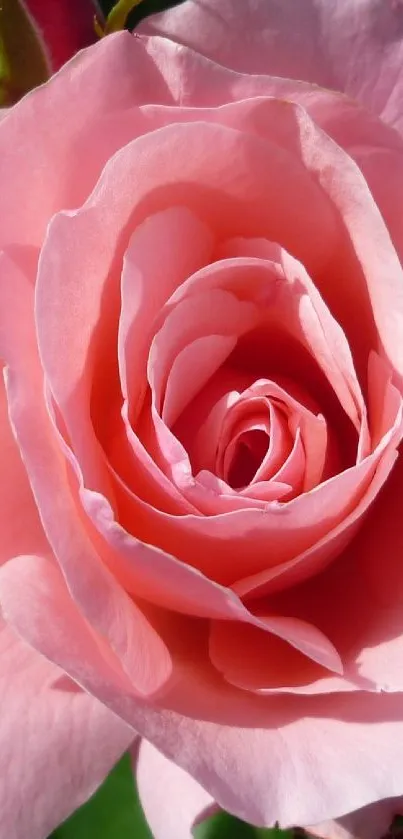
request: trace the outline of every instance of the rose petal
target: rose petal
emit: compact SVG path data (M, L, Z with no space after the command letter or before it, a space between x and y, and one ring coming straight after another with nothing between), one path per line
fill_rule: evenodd
M283 504L267 504L263 517L260 510L245 509L226 514L219 514L209 517L188 515L177 518L151 508L138 498L122 499L121 509L121 524L129 526L130 518L136 514L136 536L147 542L158 540L159 547L196 568L223 585L233 585L248 575L271 571L283 563L296 558L304 551L312 550L315 555L317 542L321 551L320 562L330 561L346 542L341 542L334 551L332 541L335 537L349 539L349 527L359 519L385 481L396 457L391 438L385 438L380 449L357 466L347 470L301 496ZM376 481L374 479L382 452L390 445L392 449L384 454L385 459ZM189 480L186 490L189 499L197 489ZM364 497L367 503L359 504ZM182 467L178 461L178 472Z
M131 426L128 415L128 405L126 401L121 410L112 419L108 435L107 428L102 436L103 446L109 468L116 481L124 482L125 490L129 495L136 495L142 498L152 506L173 514L198 513L197 508L184 498L183 494L179 491L159 466L155 459L155 444L150 441L150 436L145 430L142 422L141 441Z
M133 730L97 700L83 691L66 677L61 670L34 651L14 634L11 628L0 621L0 682L1 704L0 746L2 765L2 782L0 786L0 805L2 830L9 839L43 839L95 792L115 763L135 738ZM51 635L48 623L46 633Z
M402 794L398 770L400 763L401 702L399 696L354 694L337 695L333 697L305 698L305 716L301 719L301 697L270 697L257 705L235 694L231 703L223 688L193 672L194 710L197 705L197 692L202 703L208 698L208 705L217 720L225 712L226 725L189 719L172 712L159 711L138 703L133 696L102 690L103 700L168 757L180 765L205 787L221 807L252 823L271 826L277 818L283 824L317 824L331 813L335 817L386 796ZM97 694L100 688L90 672L84 673L81 656L73 661L72 624L68 622L63 625L63 642L57 650L58 661L74 677L78 665L83 687ZM30 633L34 624L28 625L24 608L13 612L13 624ZM177 699L187 704L193 678L188 678L185 692L180 681ZM254 728L239 728L234 711L247 722L253 713ZM49 632L35 637L35 643L49 645ZM355 784L345 785L346 760ZM375 766L372 759L375 749L378 759ZM250 797L250 785L253 781L254 797ZM0 573L11 567L9 562ZM294 761L288 760L291 751ZM71 609L77 609L71 600ZM295 790L290 798L289 789Z
M308 832L319 839L378 839L387 835L395 816L403 812L403 801L400 797L376 802L340 818L335 821L327 821L307 828Z
M393 319L395 325L400 320L402 279L398 276L401 270L388 234L382 223L379 211L368 189L368 185L351 158L327 136L318 130L318 125L326 129L330 102L319 102L319 119L314 128L305 110L283 100L281 110L277 98L264 101L254 100L245 107L255 116L272 109L278 111L276 118L263 122L264 132L257 120L252 120L251 129L260 136L268 136L268 123L270 127L270 139L283 148L295 148L293 141L295 133L303 144L304 163L317 178L341 217L343 226L352 240L353 247L345 240L344 245L338 249L338 257L317 281L323 296L348 334L354 335L356 347L355 355L359 360L359 368L366 364L369 347L365 347L373 328L372 321L374 315L384 347L393 363L399 368L403 363L399 361L386 325L382 325L382 317L389 317L393 306L389 300L399 300ZM388 148L396 142L401 154L396 160L399 177L403 177L403 159L401 142L395 133L395 140L387 128L371 121L371 129L366 118L358 117L358 112L352 117L348 106L341 105L341 123L346 110L349 129L346 145L354 157L353 139L359 142L355 126L360 120L365 127L364 136L368 146L376 148L378 141ZM237 125L241 112L244 131L246 114L238 102L229 112L233 118L233 124ZM379 271L384 271L388 264L381 300L377 279ZM359 333L352 312L359 308L363 319ZM383 191L382 210L386 216L392 209ZM287 245L285 246L310 268L309 261ZM335 112L339 106L335 104L329 134L337 123ZM190 118L190 113L178 110L179 119ZM343 277L349 277L348 293L342 285ZM377 243L370 254L367 247L369 240ZM321 155L312 156L311 150L321 147ZM367 162L364 170L370 172L376 166ZM295 99L305 105L305 98L297 95ZM337 178L329 178L329 171L338 173ZM374 271L376 257L380 259L377 271ZM272 92L276 98L281 93L278 88ZM354 180L354 197L352 198L351 185ZM340 138L335 128L336 138L343 140L343 131ZM347 308L344 302L348 297L350 304ZM323 104L325 116L321 121ZM311 114L315 117L315 106ZM271 235L278 240L282 237ZM358 154L358 162L363 158ZM314 140L311 131L317 136ZM226 121L223 110L222 119Z
M212 515L245 509L266 509L267 502L281 500L291 494L292 487L288 484L272 480L249 485L240 491L235 490L225 482L209 471L201 471L197 474L195 484L191 492L196 496L195 489L200 485L209 491L207 496L197 495L201 507L207 515Z
M1 209L1 243L19 242L23 244L41 245L49 220L60 209L80 206L92 189L103 167L118 148L138 134L134 127L136 120L132 118L129 126L115 117L133 105L150 101L150 89L144 90L144 76L138 85L132 80L141 78L143 74L136 69L139 55L144 52L135 48L135 39L126 32L100 41L76 56L44 85L35 89L12 108L1 123L0 144L1 178L4 202ZM159 102L169 101L161 79ZM84 87L92 92L85 104L81 93ZM29 182L32 203L24 200ZM78 173L77 160L86 160ZM119 85L115 83L117 76L122 81ZM156 95L154 73L153 90Z
M235 345L236 336L214 335L206 335L196 339L179 352L171 367L167 380L162 417L167 426L172 427L192 399L202 388L216 371L227 359Z
M292 0L282 0L281 4L271 0L245 1L240 9L233 0L208 0L202 4L190 1L184 9L171 9L167 12L152 17L140 25L139 32L150 32L164 35L177 42L189 46L218 63L245 73L274 75L306 80L327 87L331 87L331 78L321 49L320 20L313 2L305 2L303 7L296 6Z
M4 201L0 228L5 241L42 242L49 218L61 207L78 207L91 189L102 167L112 154L135 136L156 127L150 116L130 107L158 101L165 106L180 102L185 78L189 98L197 108L221 105L233 99L246 99L258 95L291 97L303 104L326 130L345 146L362 148L366 140L374 148L375 141L387 148L396 144L397 135L344 97L338 97L321 88L316 89L297 81L289 82L290 66L285 80L264 76L236 75L162 38L134 39L127 33L118 33L102 40L73 59L43 87L38 88L20 102L2 121L0 144L1 179ZM76 90L83 84L91 88L91 110L76 108ZM187 7L169 11L182 22L184 14L204 13L201 7L189 1ZM286 27L293 21L286 43L290 45L295 34L295 7L292 14L283 14ZM23 199L28 178L36 210L35 215ZM85 157L86 165L77 179L76 160ZM270 73L267 50L264 50L263 73ZM224 17L223 28L226 44L230 44L227 24ZM118 75L121 80L130 78L130 83L117 85L113 81ZM266 12L266 0L260 0L258 12ZM190 27L185 33L194 37L199 28ZM400 168L398 157L394 164L394 179ZM63 113L63 121L55 121L54 113ZM284 42L279 38L280 54L284 55ZM246 56L245 49L236 50L237 57ZM261 25L258 26L258 43L262 44ZM301 55L301 51L290 48L294 57ZM163 113L159 113L158 125L164 124ZM243 43L246 29L239 25ZM228 0L228 11L232 17L232 1ZM313 52L317 56L317 38L313 43ZM391 193L389 189L385 199L387 208ZM216 36L208 41L211 47L216 43ZM31 136L37 136L37 141L32 147ZM241 20L238 9L234 24ZM302 20L308 22L305 7ZM173 111L164 117L172 121ZM64 170L65 178L61 181L59 172ZM194 120L194 113L189 108L189 117ZM42 128L40 138L37 132L38 124ZM73 146L76 154L68 154ZM259 55L254 46L253 56Z
M147 741L143 739L140 744L139 751L134 750L134 766L140 800L150 828L155 839L193 839L192 827L198 822L209 816L214 805L214 800L194 779L175 764L168 760Z
M343 3L342 0L321 0L319 4L322 24L322 36L334 81L333 85L359 101L403 134L403 119L401 109L403 86L402 58L403 54L403 9L400 0L379 3L375 0L365 0L358 6Z
M213 622L210 637L210 657L213 664L229 683L242 689L263 695L281 692L308 694L329 693L339 690L345 691L359 688L344 678L340 678L322 666L284 639L251 624ZM333 651L333 660L341 670L338 658Z
M248 595L259 598L303 582L324 570L337 557L342 553L359 530L363 518L388 479L397 460L397 452L393 450L385 454L375 473L372 482L359 503L343 520L339 525L332 529L321 539L310 548L288 561L238 581L233 586L233 590L242 597Z
M148 365L148 379L155 395L156 410L161 411L165 385L176 357L189 343L206 336L225 336L231 338L234 347L237 338L255 327L258 322L258 309L252 302L240 301L233 295L219 288L192 294L178 303L167 315L163 325L154 337L150 350ZM210 375L215 374L214 366ZM202 381L200 388L207 382ZM214 264L211 268L214 273Z
M0 569L0 594L3 613L6 619L28 642L31 646L38 650L50 660L57 662L63 638L69 635L70 641L67 653L67 668L71 671L75 668L76 679L80 684L89 678L97 685L98 695L101 699L119 691L133 692L133 686L106 644L104 639L92 633L72 601L57 565L52 560L32 555L16 557ZM51 625L53 632L48 632Z
M288 617L273 615L258 615L255 624L246 625L214 621L211 626L209 652L213 664L231 684L246 689L256 690L275 685L276 672L278 665L274 659L274 674L271 673L271 650L276 659L278 645L272 643L272 636L285 641L313 662L339 675L343 673L343 667L340 657L328 638L311 624ZM292 685L293 673L285 676ZM285 684L278 683L281 689ZM309 674L309 664L307 668Z
M311 580L308 588L300 587L297 598L291 589L287 595L281 595L284 601L279 608L293 610L292 614L313 622L333 640L345 663L346 675L353 679L360 678L367 684L367 688L385 691L401 691L403 683L402 656L402 641L403 635L402 614L403 582L400 558L403 541L401 519L401 498L402 462L399 458L383 492L372 508L371 515L354 541L336 563L323 574ZM329 595L332 603L343 602L343 621L333 608L329 609ZM357 602L361 605L357 621Z
M395 424L402 404L402 396L398 389L392 384L392 373L386 364L375 352L371 352L368 362L368 398L369 414L371 421L371 438L372 444L374 448Z
M295 435L294 443L290 453L275 475L275 480L287 483L292 487L292 495L294 496L303 490L304 482L306 479L306 452L302 440L301 429L297 427ZM323 465L322 459L319 459L319 466Z
M41 525L39 517L19 451L10 426L4 384L0 381L0 446L2 465L0 475L0 530L1 534L0 551L0 564L21 553L31 550L47 554L50 549Z
M287 417L287 423L294 440L293 448L273 477L280 480L289 480L284 477L286 467L291 471L295 464L293 456L299 434L304 453L305 474L301 477L297 471L290 483L301 484L301 491L308 491L318 484L323 477L323 473L326 460L328 435L324 417L320 414L314 414L307 407L296 400L276 382L259 379L241 394L241 401L259 396L274 400L276 404L281 404ZM233 414L237 409L237 405L232 410ZM257 478L261 477L258 472Z
M207 789L221 807L254 824L271 827L278 820L281 826L306 825L318 822L331 813L336 817L386 796L402 794L402 781L400 774L401 698L349 693L325 697L304 697L305 715L301 719L301 697L271 697L272 722L261 728L254 722L253 728L219 725L188 720L169 742L167 728L159 738L153 730L153 741L166 754L177 762ZM345 771L355 783L345 784ZM374 748L379 759L374 766ZM249 793L253 784L253 797Z
M211 259L212 236L207 227L187 207L170 207L162 212L151 216L138 226L132 235L124 257L121 285L122 289L122 302L119 323L119 354L120 376L123 395L128 398L132 423L137 419L139 394L146 367L148 351L154 332L154 321L160 309L178 285Z
M1 319L1 340L0 353L11 365L7 370L6 389L11 421L28 471L30 482L49 544L63 569L70 587L86 618L109 643L129 671L131 679L141 692L153 692L165 681L170 672L171 664L168 651L143 614L100 560L77 508L77 490L74 486L74 476L67 472L68 465L64 459L51 425L43 395L42 373L36 351L33 317L33 290L20 270L10 261L8 281L0 284L0 312L7 315ZM19 331L19 342L15 341L17 327ZM32 619L35 615L28 609ZM8 308L3 305L6 299Z
M221 105L220 110L204 111L205 116L214 121L218 120L263 135L267 135L267 121L258 115L266 107L252 96L271 96L301 104L319 126L350 154L360 167L386 220L388 229L401 256L403 249L403 232L399 210L403 179L403 147L401 139L397 133L354 100L302 82L265 75L236 75L190 51L160 38L150 38L143 41L146 52L166 80L169 88L173 87L170 70L175 79L185 77L188 100L199 106ZM176 108L168 114L166 109L154 105L148 112L150 130L173 119L197 119L197 110ZM264 74L270 72L268 65L269 57L265 54Z
M42 252L36 294L36 317L41 356L53 396L61 409L73 445L82 466L86 483L109 494L110 489L99 455L99 448L89 427L90 345L92 358L98 344L99 353L105 339L105 306L111 317L117 300L115 277L118 233L130 222L135 225L133 214L137 206L137 223L156 210L154 194L158 185L158 196L164 183L174 202L177 181L194 181L199 170L202 191L192 188L188 204L203 216L207 215L218 234L223 233L230 225L236 231L237 225L270 226L273 234L292 230L295 244L289 243L296 251L305 250L309 240L308 231L301 230L306 218L299 215L292 224L289 216L295 214L295 206L288 198L283 182L280 190L276 184L280 178L291 176L291 161L280 148L271 148L257 139L225 128L204 124L172 126L152 134L129 144L110 160L93 195L79 212L58 214L51 222ZM300 163L295 162L293 178L302 179L318 215L318 225L323 230L326 249L333 246L334 235L331 213L314 182L309 180ZM275 212L270 220L263 211L268 188L279 192ZM228 169L229 143L236 140L235 159L240 160L238 176ZM191 158L176 153L178 140L187 147L191 142L201 147ZM82 253L77 241L103 242L101 246ZM136 197L128 187L132 167L143 177L136 177ZM166 166L166 154L170 159L173 145L178 167ZM71 256L67 264L58 265L59 255L69 249ZM62 318L66 341L61 346L59 325ZM113 191L105 190L104 185L112 177L114 185ZM319 249L309 247L312 257L317 261ZM188 160L189 172L183 170L183 158ZM80 307L73 305L79 292ZM99 299L104 300L100 319ZM239 155L240 143L244 147L243 156ZM207 151L214 148L214 157ZM222 199L217 201L217 189ZM267 178L262 180L262 170Z
M305 2L301 8L289 0L280 4L275 0L245 1L241 9L231 0L210 0L201 4L193 0L184 9L173 8L142 23L139 31L163 34L177 42L191 47L214 61L247 74L259 73L309 81L321 86L343 91L364 104L400 130L403 126L401 120L401 101L403 81L402 64L402 10L399 0L380 4L374 0L365 0L357 7L342 0L322 0Z

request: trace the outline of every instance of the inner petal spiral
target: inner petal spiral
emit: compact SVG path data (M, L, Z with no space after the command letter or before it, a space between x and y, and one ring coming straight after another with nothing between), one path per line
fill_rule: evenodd
M227 450L227 458L226 479L228 484L233 488L238 490L242 489L250 484L255 476L267 452L270 441L270 437L266 430L258 426L251 429L240 432L231 443Z

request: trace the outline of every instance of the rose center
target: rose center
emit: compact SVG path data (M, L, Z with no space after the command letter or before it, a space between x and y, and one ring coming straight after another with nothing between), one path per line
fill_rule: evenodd
M234 444L229 446L227 450L229 457L224 459L227 461L225 478L228 484L235 490L241 490L250 484L255 476L258 469L261 465L269 447L270 437L264 430L252 430L244 433L234 441Z

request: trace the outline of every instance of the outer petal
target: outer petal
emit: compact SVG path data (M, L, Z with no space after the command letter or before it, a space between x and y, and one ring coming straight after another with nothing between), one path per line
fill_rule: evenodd
M7 311L7 317L1 320L0 351L8 360L7 381L9 410L36 499L40 507L46 533L53 550L64 570L70 586L86 617L103 639L108 638L110 643L126 663L132 684L136 674L139 678L137 686L141 692L153 692L159 677L164 681L170 671L169 653L141 611L103 565L78 510L74 479L70 479L53 433L43 396L43 381L36 351L32 320L33 306L32 291L24 275L11 260L5 259L1 261L5 283L0 284L1 312ZM151 651L157 653L159 665L155 658L150 667L146 662ZM41 563L38 579L45 575L46 564ZM60 583L50 583L60 589ZM48 600L53 604L53 594Z
M355 2L348 0L316 0L321 20L322 42L327 55L333 80L332 85L357 100L376 113L386 122L392 125L402 134L403 130L403 8L402 0L359 0Z
M327 635L339 652L344 663L346 678L359 676L367 682L368 690L403 691L402 653L403 649L403 570L401 561L403 540L402 502L403 461L400 455L383 491L373 505L367 520L356 538L332 566L305 585L278 596L275 606L312 623Z
M263 728L242 728L181 719L165 724L163 734L150 724L146 736L151 737L156 745L193 775L214 797L219 805L247 821L258 825L273 826L277 818L283 827L298 824L303 826L322 819L318 814L337 816L389 795L402 795L403 785L400 751L403 725L401 696L338 695L317 699L297 697L295 704L285 695L271 703L273 715ZM301 718L302 703L306 716ZM346 785L346 771L351 782Z
M385 836L396 815L403 813L403 801L400 797L377 802L334 821L325 822L308 828L308 832L319 839L378 839Z
M382 145L380 130L371 117L347 100L306 84L262 76L237 75L202 59L202 57L159 38L133 38L126 31L104 39L76 56L44 86L35 89L1 119L0 142L0 179L2 186L2 204L0 208L1 241L41 244L49 218L59 209L79 206L91 190L102 168L115 151L135 137L164 123L161 115L156 120L152 106L145 111L138 107L156 102L162 105L185 105L210 107L253 96L274 95L300 102L336 140L349 148L375 144ZM166 15L181 27L187 15L206 15L206 6L189 1ZM286 0L284 8L292 6L306 17L305 0L299 4ZM272 53L266 49L262 72L269 73L268 57ZM266 9L273 0L258 0L255 8ZM295 14L284 14L284 20L295 27ZM30 202L24 201L26 182L30 183ZM385 147L394 143L385 126ZM197 28L192 26L186 30L189 37L196 38ZM220 11L233 7L231 0L220 6ZM291 51L298 57L302 51L294 49L290 32ZM224 18L223 37L230 43ZM241 18L237 18L240 33L245 36ZM172 113L166 108L165 119L172 122ZM243 42L236 55L245 55ZM77 162L85 158L85 166L79 166L79 178ZM253 54L259 55L259 46L254 44ZM248 9L248 0L237 9ZM396 159L393 171L401 171ZM83 98L82 89L88 90L89 95ZM313 49L317 55L317 38ZM387 206L391 197L385 196Z
M33 90L11 109L1 121L0 136L0 179L2 186L2 201L0 209L0 247L14 242L41 246L49 220L59 209L79 206L91 190L102 168L117 149L141 132L141 122L137 110L129 121L118 118L132 106L154 101L167 104L171 99L158 75L151 73L151 81L144 84L145 75L138 64L139 52L143 58L143 51L136 48L138 41L126 32L104 39L76 56L44 85ZM30 191L30 202L25 201L28 182ZM84 159L85 165L76 165Z
M320 18L314 0L243 0L242 4L234 0L206 0L202 3L192 0L183 5L147 20L139 26L138 31L162 34L180 43L191 47L216 62L241 72L265 74L305 80L330 87L330 78L325 58L326 53L321 53Z
M212 810L218 809L213 800L197 782L175 764L168 760L147 741L142 740L139 751L135 746L133 750L139 795L149 824L156 839L191 839L191 825L206 818ZM403 811L403 798L393 798L377 802L338 819L307 827L307 832L318 839L378 839L386 833L396 815ZM210 811L206 813L206 801Z
M214 800L189 774L165 757L147 741L142 739L139 751L135 750L135 767L139 796L149 825L155 839L193 839L192 828L196 823L209 815L209 811L214 807Z
M361 102L399 130L403 132L403 109L401 104L403 91L403 6L400 0L300 0L244 0L241 5L234 0L206 0L202 4L196 0L189 0L185 7L179 6L145 21L138 30L165 35L178 42L191 47L216 62L245 73L258 73L303 80L344 92Z
M5 571L12 563L0 572L1 595L5 600L8 618L27 640L53 659L88 691L98 696L102 691L102 700L170 759L187 771L210 793L219 806L254 824L271 826L278 819L282 825L319 823L330 817L335 818L383 798L403 795L403 775L401 759L401 743L403 732L402 695L350 693L316 697L295 697L285 694L260 700L248 697L243 691L233 692L231 701L227 690L218 679L200 678L200 672L190 670L191 688L194 692L194 714L198 714L198 699L215 719L221 719L223 724L194 719L144 703L117 684L117 674L110 669L109 678L100 683L96 673L85 667L75 639L78 610L65 589L60 594L63 612L53 611L52 620L55 631L51 638L45 631L46 620L34 622L32 616L46 615L49 607L44 589L31 578L33 597L30 616L27 598L23 603L18 597L16 584ZM94 636L81 618L81 638L94 656ZM346 770L355 783L345 783ZM182 699L186 705L189 680ZM164 695L164 705L169 704L169 696ZM238 724L243 715L244 725Z
M0 626L0 736L1 774L0 795L1 835L10 839L43 839L78 807L90 797L122 754L130 745L135 735L132 729L95 699L81 690L56 667L26 645L2 620Z
M1 457L0 480L0 564L21 553L28 551L34 551L47 554L50 549L40 522L39 517L18 448L12 434L7 411L7 403L3 382L0 380L0 447Z

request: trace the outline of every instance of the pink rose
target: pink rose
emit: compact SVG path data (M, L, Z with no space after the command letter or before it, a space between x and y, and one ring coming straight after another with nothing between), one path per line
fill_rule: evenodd
M46 85L26 97L0 121L1 206L0 352L6 367L2 394L0 511L3 696L0 753L8 783L0 792L0 811L10 839L40 839L96 787L113 762L138 734L143 738L136 764L141 796L157 839L188 838L191 824L218 805L257 825L319 825L318 830L370 839L373 824L398 812L403 791L403 577L402 440L403 322L403 140L402 8L397 4L330 2L287 2L211 2L182 5L153 24L176 39L123 33L107 38L80 54ZM324 86L344 87L357 101ZM178 44L188 37L199 51ZM24 796L23 812L14 802Z

